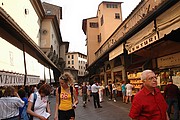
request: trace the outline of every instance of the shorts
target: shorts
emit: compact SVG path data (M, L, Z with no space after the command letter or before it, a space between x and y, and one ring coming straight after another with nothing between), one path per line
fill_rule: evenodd
M125 96L126 96L126 91L122 91L122 95Z
M132 90L126 90L126 96L132 96Z
M75 113L74 109L70 109L72 110L62 111L64 110L58 110L58 120L68 120L72 117L76 118L75 117Z

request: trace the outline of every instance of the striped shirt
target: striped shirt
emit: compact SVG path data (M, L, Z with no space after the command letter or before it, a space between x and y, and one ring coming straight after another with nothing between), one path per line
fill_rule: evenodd
M1 97L0 100L0 112L1 110L0 115L0 119L4 119L14 117L19 115L19 107L23 107L24 105L24 100L23 102L20 98L16 97Z

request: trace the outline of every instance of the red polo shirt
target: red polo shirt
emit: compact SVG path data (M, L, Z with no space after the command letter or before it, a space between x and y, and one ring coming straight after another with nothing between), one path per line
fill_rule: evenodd
M129 115L131 118L141 120L167 120L166 112L167 108L167 104L162 95L159 89L157 88L155 88L155 92L154 96L146 87L142 87L144 88L136 94L133 100L133 101Z

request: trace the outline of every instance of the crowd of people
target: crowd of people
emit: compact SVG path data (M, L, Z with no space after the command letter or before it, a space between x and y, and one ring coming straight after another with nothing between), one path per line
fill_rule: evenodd
M114 102L117 102L117 86L115 82L109 81L105 88L102 83L95 78L92 85L88 82L84 82L77 90L73 82L73 76L69 73L63 73L59 78L59 87L55 88L45 83L37 86L33 86L30 88L26 87L22 87L17 90L12 86L5 87L5 89L0 91L0 110L3 112L0 112L0 120L21 120L19 119L27 120L48 120L51 114L54 114L54 120L75 120L75 110L79 102L78 95L82 95L83 107L87 106L88 100L90 103L92 95L94 108L102 108L101 104L104 100L105 97ZM168 83L164 89L164 93L163 95L157 87L157 77L152 70L144 70L141 75L141 79L143 82L143 86L139 92L134 95L132 100L132 91L134 87L129 81L122 81L121 87L122 97L122 102L127 104L129 103L131 104L131 108L128 116L134 120L144 120L148 119L153 120L169 120L173 117L173 120L179 120L179 100L180 92L178 86L174 84L172 79L169 79ZM55 111L54 113L51 113L50 106L49 95L53 94L56 96ZM173 108L173 116L172 114L172 106ZM106 96L104 96L105 92Z
M23 86L16 89L12 86L7 86L3 88L5 89L0 90L0 120L48 120L48 118L52 115L50 114L54 114L54 119L57 120L73 120L75 119L75 115L74 108L75 110L77 103L78 105L78 99L76 91L74 87L73 86L73 78L71 74L69 73L65 73L59 77L59 85L60 87L55 88L46 83L41 84L37 86L32 86L28 87L28 86L25 87ZM56 96L55 113L51 113L50 106L49 96L55 93Z
M170 78L167 85L166 86L163 95L157 86L157 75L151 70L144 70L141 75L141 79L143 82L142 87L141 87L139 92L137 92L134 96L132 93L134 86L129 82L131 81L124 82L126 81L122 81L121 87L122 97L122 102L127 104L129 103L131 104L131 108L128 116L134 120L142 120L140 119L147 120L171 120L172 117L173 119L174 120L179 120L180 98L180 93L179 89L177 85L173 84L173 80ZM101 108L103 107L99 104L103 101L103 93L105 93L109 100L113 100L115 103L117 100L117 87L114 81L109 81L107 85L104 87L102 87L102 83L98 83L95 79L94 82L91 87L91 92L93 97L94 107L97 108ZM88 98L83 95L87 96L87 90L82 90L83 103L87 103L86 98ZM84 81L83 86L86 86L86 83ZM83 87L83 89L87 89L87 87Z

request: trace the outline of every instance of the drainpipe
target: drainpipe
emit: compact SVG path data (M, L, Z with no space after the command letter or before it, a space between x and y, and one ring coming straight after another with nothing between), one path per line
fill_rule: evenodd
M23 44L23 52L24 64L25 73L24 80L24 86L26 86L27 76L27 71L26 62L25 51L24 42Z

